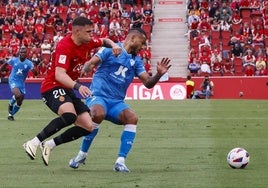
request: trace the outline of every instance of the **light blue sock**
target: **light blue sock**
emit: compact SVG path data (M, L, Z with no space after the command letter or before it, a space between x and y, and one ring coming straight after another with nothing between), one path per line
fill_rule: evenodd
M15 97L14 94L10 100L9 99L9 103L12 107L15 103L16 101L15 98Z
M126 158L131 149L135 139L136 133L136 125L135 125L127 124L129 125L125 125L125 127L122 133L121 138L121 143L120 148L118 153L118 157L122 157Z
M20 107L21 106L19 106L16 104L15 104L11 113L12 117L14 115L19 111Z
M82 143L80 149L82 151L86 153L87 153L94 139L98 132L99 128L95 128L89 135L83 137Z

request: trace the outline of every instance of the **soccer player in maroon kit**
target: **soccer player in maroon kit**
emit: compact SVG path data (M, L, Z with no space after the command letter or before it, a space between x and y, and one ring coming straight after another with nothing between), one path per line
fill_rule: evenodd
M80 98L76 97L74 90L77 90L81 95L84 98L92 94L88 87L80 84L76 82L81 73L81 70L84 64L88 59L89 53L93 48L97 48L103 46L112 48L113 52L117 57L121 52L121 48L116 44L110 40L101 38L97 39L90 37L93 30L93 23L88 19L84 17L77 17L72 24L72 33L63 38L58 44L55 51L55 58L47 75L41 86L41 94L46 105L55 113L59 116L48 123L45 128L32 139L23 144L25 150L29 157L34 160L36 156L36 151L39 144L42 151L43 164L48 165L49 158L51 151L55 146L72 141L81 137L89 134L93 129L92 121L89 113L89 109ZM53 135L63 128L72 124L76 125L68 129L63 133L56 137L47 141L44 140Z

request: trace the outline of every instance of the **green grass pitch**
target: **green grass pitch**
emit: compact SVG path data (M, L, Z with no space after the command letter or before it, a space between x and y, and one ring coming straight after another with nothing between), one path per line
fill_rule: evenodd
M0 100L0 187L7 188L11 187L40 188L81 188L85 187L96 188L206 188L266 188L268 184L268 104L267 100L192 100L170 101L127 101L139 116L139 120L136 141L127 159L127 164L131 171L130 173L117 173L112 170L117 154L122 127L105 121L101 126L100 131L89 153L86 164L75 170L68 167L68 162L79 150L81 139L57 147L52 151L49 166L44 166L39 149L36 160L30 160L23 149L22 144L29 139L33 138L52 118L57 117L39 100L25 100L21 109L15 117L15 122L7 121L7 100ZM250 164L244 169L231 169L226 162L226 155L232 148L240 146L246 149L250 155Z

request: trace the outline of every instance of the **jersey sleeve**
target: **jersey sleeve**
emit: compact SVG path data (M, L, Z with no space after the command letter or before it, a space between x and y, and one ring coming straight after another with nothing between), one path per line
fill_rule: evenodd
M70 57L71 57L70 55L70 51L62 45L58 45L57 48L57 49L55 53L55 67L61 67L65 69L69 69L68 68L70 65L70 60L71 62Z
M137 77L143 73L146 72L143 61L141 59L138 55L135 60L136 64L135 62L136 69L135 67L136 72L135 70L135 76Z
M99 38L94 38L92 39L90 44L91 44L93 48L97 48L102 46L102 40Z
M112 52L111 48L102 47L102 49L101 47L95 55L100 58L101 62L104 62L109 56L109 54L110 56Z
M15 61L15 58L13 57L11 58L6 62L10 65L13 66Z

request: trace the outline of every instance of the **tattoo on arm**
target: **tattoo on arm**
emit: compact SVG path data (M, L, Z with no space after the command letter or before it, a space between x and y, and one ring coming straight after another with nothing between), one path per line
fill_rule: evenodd
M149 77L149 78L145 85L148 89L149 87L149 89L154 87L161 77L161 76L157 74L151 77Z

